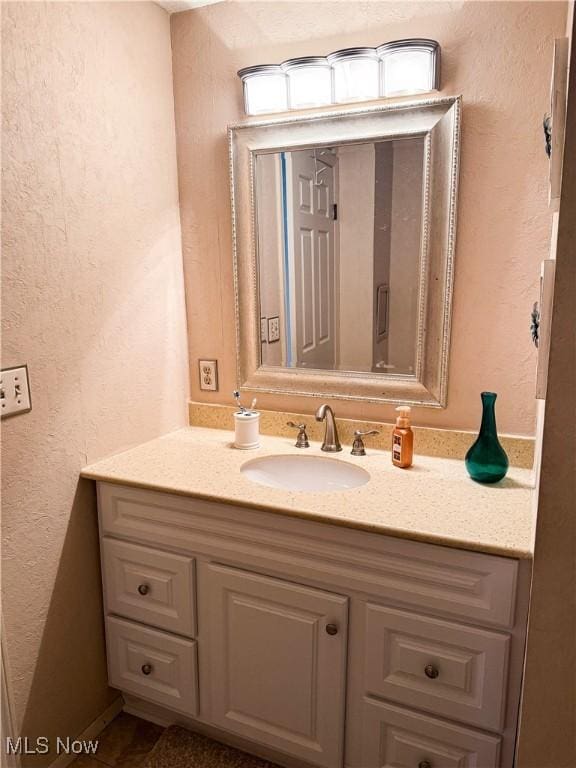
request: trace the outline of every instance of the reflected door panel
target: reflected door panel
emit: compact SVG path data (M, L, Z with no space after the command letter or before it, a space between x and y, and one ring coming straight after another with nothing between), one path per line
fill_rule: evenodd
M330 215L334 198L335 174L334 159L321 157L313 150L291 152L287 180L292 189L291 201L289 194L286 214L288 229L292 231L293 248L289 249L286 260L288 283L293 273L294 285L294 304L292 316L295 322L293 358L297 367L334 369L336 362L335 318L334 314L336 283L334 222Z

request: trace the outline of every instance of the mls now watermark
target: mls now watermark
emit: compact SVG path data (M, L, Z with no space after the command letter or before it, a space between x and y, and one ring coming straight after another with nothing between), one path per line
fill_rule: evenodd
M98 740L85 740L73 739L70 737L58 737L54 740L48 737L40 736L35 739L31 739L27 737L20 737L16 738L6 737L5 742L5 753L13 755L42 755L52 753L59 754L96 754L98 747Z

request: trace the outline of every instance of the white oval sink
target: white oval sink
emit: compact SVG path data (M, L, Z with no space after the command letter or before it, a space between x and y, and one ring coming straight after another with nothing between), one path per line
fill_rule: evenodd
M361 468L343 461L321 456L276 455L254 459L243 464L240 471L253 482L269 487L300 491L339 491L364 485L371 479L369 473Z

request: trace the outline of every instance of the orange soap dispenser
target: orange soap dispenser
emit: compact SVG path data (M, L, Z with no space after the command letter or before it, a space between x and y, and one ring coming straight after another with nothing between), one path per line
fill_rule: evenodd
M413 433L410 423L410 418L411 408L408 406L400 406L395 409L398 414L395 427L392 434L392 461L395 466L402 468L407 468L412 465L413 457Z

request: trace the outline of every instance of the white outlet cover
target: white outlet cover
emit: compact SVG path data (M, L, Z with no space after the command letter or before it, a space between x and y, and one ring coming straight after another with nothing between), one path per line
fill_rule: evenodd
M200 389L206 391L218 391L218 377L217 360L199 360Z
M2 418L20 413L31 411L31 403L27 366L20 366L1 370L0 375L0 409Z

